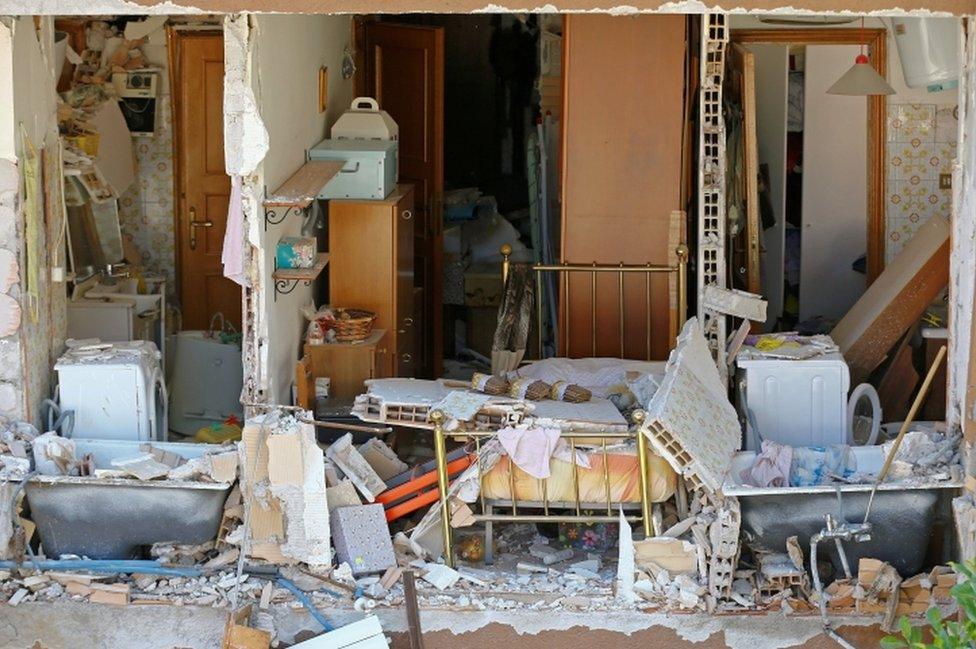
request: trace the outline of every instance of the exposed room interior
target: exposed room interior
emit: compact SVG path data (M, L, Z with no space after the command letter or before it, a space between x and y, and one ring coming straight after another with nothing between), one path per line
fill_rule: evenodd
M968 555L976 519L964 467L969 333L965 251L957 250L963 164L960 139L972 125L962 18L757 14L411 14L371 15L151 15L18 17L5 28L13 58L11 115L0 114L0 149L12 161L22 226L0 250L0 269L11 266L0 297L17 303L17 319L0 319L11 370L0 377L0 486L13 520L0 519L0 542L27 534L15 553L0 543L0 559L17 563L74 556L192 572L214 592L121 570L116 601L269 607L280 604L369 614L408 605L455 610L764 612L830 618L892 621L952 607L950 562ZM108 539L67 528L71 500L56 491L74 483L91 487L90 527L130 528ZM30 588L19 574L0 586L3 601L98 600L100 590ZM113 507L115 488L142 492L129 509ZM256 615L230 623L277 633ZM298 583L304 600L277 579Z

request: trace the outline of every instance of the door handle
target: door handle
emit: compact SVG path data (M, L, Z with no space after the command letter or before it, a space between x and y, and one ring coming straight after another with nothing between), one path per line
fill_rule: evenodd
M190 207L189 212L189 219L188 223L189 235L189 246L191 250L196 250L197 239L196 236L196 228L201 227L208 228L213 227L214 223L210 220L202 221L196 221L196 212L195 207Z

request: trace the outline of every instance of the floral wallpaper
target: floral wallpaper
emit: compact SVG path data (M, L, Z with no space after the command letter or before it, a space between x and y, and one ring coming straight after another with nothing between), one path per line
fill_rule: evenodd
M924 222L937 213L947 218L951 215L952 190L948 188L940 188L940 174L950 174L957 147L957 106L932 104L888 104L887 140L886 243L886 262L890 262Z
M164 274L167 279L167 290L171 298L176 288L174 208L173 201L173 134L170 98L167 94L160 96L157 133L152 137L142 137L132 138L137 164L136 180L119 199L122 232L132 240L141 255L144 268L150 272Z

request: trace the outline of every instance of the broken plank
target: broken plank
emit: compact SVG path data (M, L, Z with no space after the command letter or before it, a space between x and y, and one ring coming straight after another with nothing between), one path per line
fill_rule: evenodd
M301 167L269 196L264 200L263 204L265 208L280 207L287 207L304 209L310 205L321 191L339 172L343 167L344 163L340 161L327 161L318 160L307 162Z

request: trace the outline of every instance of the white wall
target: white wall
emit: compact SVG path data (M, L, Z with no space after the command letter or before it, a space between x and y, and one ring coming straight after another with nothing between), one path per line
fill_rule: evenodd
M310 15L257 15L252 18L257 26L253 36L253 80L259 109L270 139L270 147L261 167L263 182L270 194L303 164L305 151L327 136L328 128L351 103L353 90L352 80L341 79L341 64L344 47L350 44L352 29L350 16ZM267 354L268 396L271 401L290 403L290 388L293 381L305 324L300 308L309 302L313 291L300 283L292 293L273 299L273 262L277 241L284 236L298 236L302 225L302 216L291 213L282 224L268 227L262 238L264 268L263 287L266 292ZM324 113L318 113L318 79L320 66L328 66L328 110Z
M767 315L767 329L771 328L782 314L783 303L785 207L785 184L788 72L788 46L781 44L752 44L747 47L754 54L757 101L757 138L760 164L767 164L769 171L770 197L776 222L774 226L762 231L761 236L763 250L761 264L763 292L768 300Z
M867 169L865 143L867 139L867 97L828 95L827 90L849 67L858 51L858 46L806 46L801 255L800 290L800 321L816 316L840 319L864 292L866 275L852 271L851 264L866 251Z

